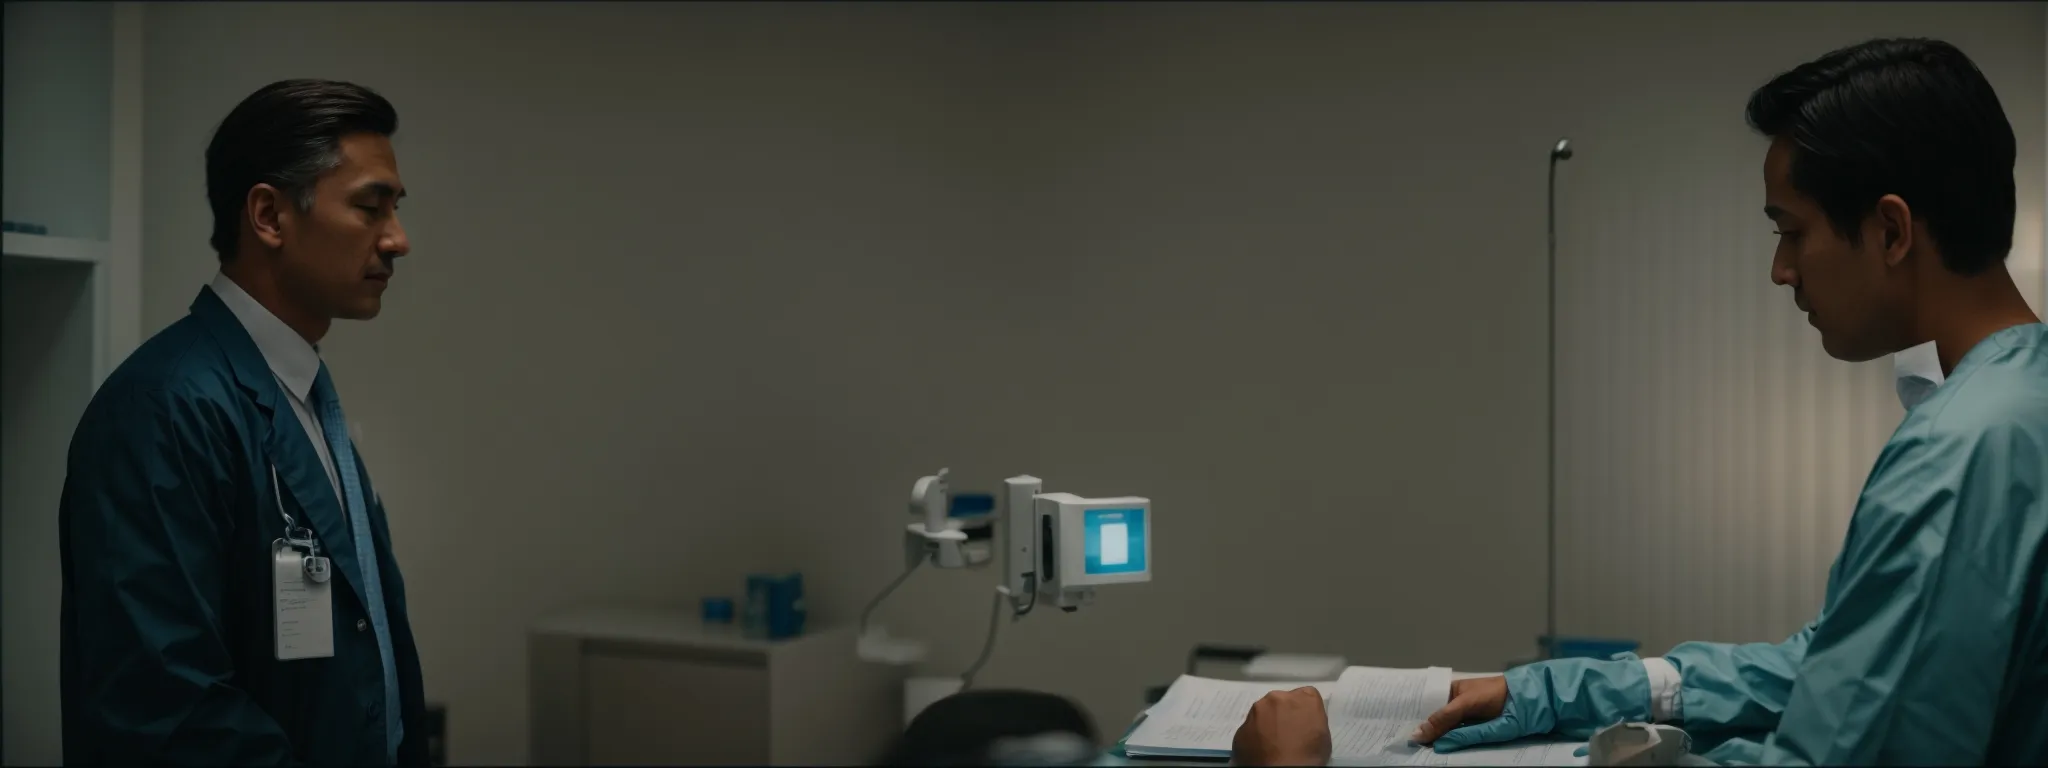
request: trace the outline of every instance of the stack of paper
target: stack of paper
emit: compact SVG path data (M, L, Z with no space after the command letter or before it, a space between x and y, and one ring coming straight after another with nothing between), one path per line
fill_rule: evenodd
M1444 756L1407 740L1424 719L1448 701L1451 671L1444 668L1404 670L1351 666L1337 680L1324 683L1225 681L1189 676L1179 678L1160 702L1147 711L1144 721L1125 740L1125 753L1132 757L1229 759L1233 737L1254 703L1269 692L1314 685L1325 695L1332 741L1332 765L1345 766L1440 765L1586 765L1585 759L1571 757L1578 744L1541 743L1504 745L1466 750Z
M1125 739L1125 754L1132 757L1187 757L1228 759L1235 733L1256 701L1272 691L1287 690L1312 685L1327 693L1335 688L1335 681L1321 683L1260 681L1256 682L1227 681L1183 675L1169 689L1166 695L1145 713L1145 720Z

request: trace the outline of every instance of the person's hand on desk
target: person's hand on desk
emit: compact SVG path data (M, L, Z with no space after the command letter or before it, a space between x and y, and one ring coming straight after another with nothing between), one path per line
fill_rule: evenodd
M1505 675L1454 681L1449 702L1421 726L1412 739L1421 744L1434 744L1436 752L1445 753L1469 747L1544 735L1586 739L1602 728L1620 722L1651 722L1649 682L1643 661L1632 657L1611 659L1567 658L1536 662L1511 669Z
M1435 745L1438 752L1448 752L1482 743L1511 740L1522 735L1519 720L1513 713L1507 710L1508 687L1505 675L1453 681L1450 690L1450 699L1446 705L1428 717L1411 738L1416 744ZM1473 725L1463 728L1458 727L1469 723Z
M1288 691L1276 691L1268 694L1255 703L1235 735L1232 750L1232 764L1251 766L1322 766L1328 763L1333 749L1323 694L1314 687L1304 687Z

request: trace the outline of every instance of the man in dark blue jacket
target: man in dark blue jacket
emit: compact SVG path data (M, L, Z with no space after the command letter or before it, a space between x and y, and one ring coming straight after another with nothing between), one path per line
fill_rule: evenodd
M219 126L205 156L219 274L192 303L189 314L140 346L100 387L74 433L61 505L63 741L68 763L421 765L426 762L421 673L383 506L352 440L333 380L316 347L334 320L376 317L396 259L410 250L395 210L403 191L389 137L396 131L396 112L385 98L353 84L295 79L266 86L239 104Z

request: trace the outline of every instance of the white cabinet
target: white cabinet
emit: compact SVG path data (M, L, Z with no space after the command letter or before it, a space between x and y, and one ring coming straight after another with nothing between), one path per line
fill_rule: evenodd
M828 630L785 641L753 641L727 633L704 631L695 616L681 611L630 608L586 610L563 614L536 625L529 636L530 764L540 765L871 765L901 730L903 678L899 669L858 660L852 628Z
M141 5L136 3L7 2L4 6L4 193L0 198L0 218L47 227L47 236L8 231L0 248L0 426L0 666L6 684L0 687L0 763L57 764L62 761L58 687L60 579L56 517L70 435L97 385L138 342L140 329Z

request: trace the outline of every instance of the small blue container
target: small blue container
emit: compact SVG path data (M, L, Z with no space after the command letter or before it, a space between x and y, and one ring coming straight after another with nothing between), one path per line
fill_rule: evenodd
M775 640L795 637L803 633L806 617L801 574L795 573L783 574L756 574L748 577L748 594L744 629L748 636Z
M768 635L768 608L770 588L770 576L748 576L741 625L743 633L748 638L765 639Z
M1611 638L1598 638L1565 636L1554 638L1539 635L1538 642L1549 658L1582 658L1611 659L1617 654L1638 652L1640 641Z
M707 597L702 600L702 622L708 626L728 626L733 624L735 619L734 601L730 598L724 597Z

